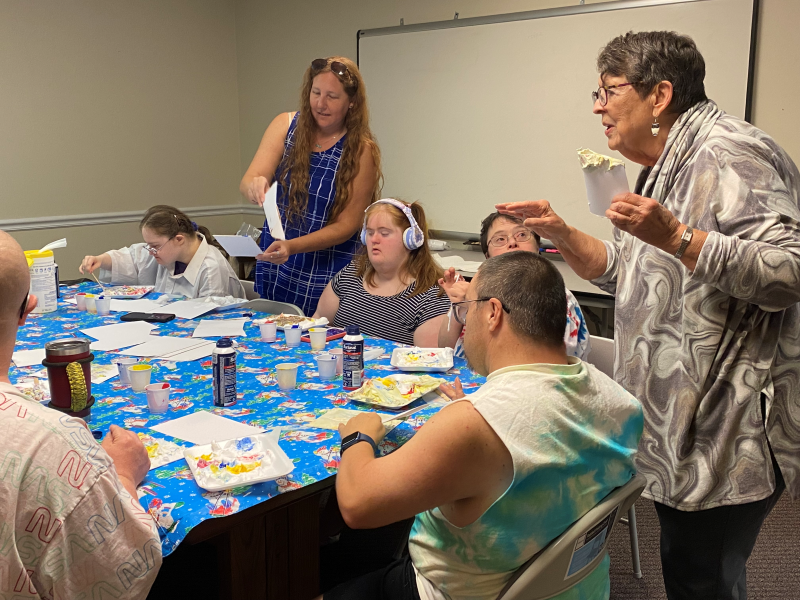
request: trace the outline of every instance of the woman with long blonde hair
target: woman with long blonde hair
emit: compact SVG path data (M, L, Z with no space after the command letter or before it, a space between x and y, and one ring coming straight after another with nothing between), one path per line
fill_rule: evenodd
M240 192L252 203L262 205L268 188L274 181L278 181L278 204L287 240L274 240L265 224L256 271L256 290L262 297L299 305L306 314L312 314L328 281L351 260L359 248L358 234L363 212L378 197L381 174L379 149L370 129L365 86L355 63L343 57L316 58L306 70L301 91L299 112L279 114L268 127L252 161L240 184Z
M361 332L393 341L424 347L436 347L439 329L450 309L450 301L437 282L442 275L442 270L434 260L427 244L428 234L425 214L420 204L387 198L380 200L368 208L365 214L361 238L365 247L353 262L340 271L327 286L320 299L315 318L325 317L335 326L358 325Z

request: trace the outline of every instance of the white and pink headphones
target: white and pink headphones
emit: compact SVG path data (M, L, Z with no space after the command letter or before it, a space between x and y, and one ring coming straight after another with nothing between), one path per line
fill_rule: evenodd
M409 206L402 203L395 199L388 198L378 200L365 209L365 215L360 238L362 244L366 246L366 234L367 214L369 210L379 203L385 203L393 205L402 211L409 220L410 226L404 230L402 238L405 247L409 250L414 250L424 245L425 241L423 232L416 221Z

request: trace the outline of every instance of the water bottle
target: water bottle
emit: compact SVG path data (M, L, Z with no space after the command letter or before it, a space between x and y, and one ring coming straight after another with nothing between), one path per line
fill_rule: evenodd
M224 337L218 340L212 354L213 382L213 403L215 407L229 407L235 405L237 400L236 383L236 351L230 338Z
M343 340L343 389L348 390L355 390L360 388L363 384L364 372L364 339L359 330L358 325L351 325L346 327L346 334Z

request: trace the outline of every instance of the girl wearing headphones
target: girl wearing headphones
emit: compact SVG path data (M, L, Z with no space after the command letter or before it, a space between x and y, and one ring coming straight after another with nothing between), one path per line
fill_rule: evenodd
M365 247L352 262L334 276L323 291L314 318L325 317L335 326L358 325L362 333L402 343L425 347L436 347L439 329L450 308L450 301L437 284L443 272L435 262L426 243L427 229L424 211L418 203L409 204L395 199L382 199L366 208L361 240Z

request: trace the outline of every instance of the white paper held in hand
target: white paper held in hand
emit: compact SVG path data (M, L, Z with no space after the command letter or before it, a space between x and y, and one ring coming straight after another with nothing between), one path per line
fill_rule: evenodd
M270 235L276 240L286 240L285 235L281 220L280 213L277 206L277 188L278 184L276 180L272 185L267 192L263 206L268 226L270 231Z
M255 257L262 252L257 243L250 236L230 235L218 235L214 237L231 257Z

